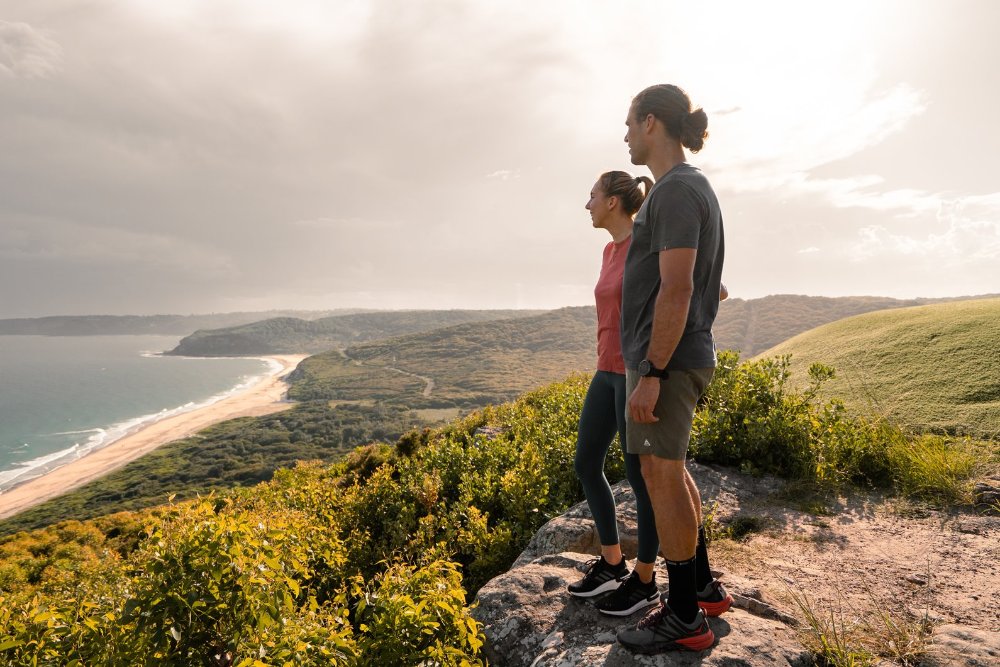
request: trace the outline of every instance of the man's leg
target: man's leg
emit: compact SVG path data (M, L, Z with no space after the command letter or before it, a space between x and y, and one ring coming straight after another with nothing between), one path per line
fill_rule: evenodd
M695 559L698 535L698 511L689 487L688 475L683 460L671 460L649 454L640 456L643 475L653 506L661 549L667 561L668 577L668 605L683 622L690 622L694 620L698 613Z
M651 499L662 552L667 559L676 561L685 560L694 556L697 540L698 512L693 502L690 488L693 483L682 461L664 459L652 454L640 455L642 475Z

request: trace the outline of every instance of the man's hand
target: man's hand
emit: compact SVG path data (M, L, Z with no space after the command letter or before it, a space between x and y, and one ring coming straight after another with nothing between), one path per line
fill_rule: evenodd
M660 393L660 379L652 377L642 377L629 398L627 408L629 416L637 423L653 423L659 420L653 413Z

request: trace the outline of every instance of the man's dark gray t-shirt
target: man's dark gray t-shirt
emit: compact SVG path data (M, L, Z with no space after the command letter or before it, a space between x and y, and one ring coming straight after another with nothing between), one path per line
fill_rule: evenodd
M719 297L724 254L724 232L719 202L709 182L698 168L681 162L657 181L635 217L631 242L624 269L621 333L622 352L626 366L634 370L645 357L650 341L655 301L660 287L659 251L676 248L695 248L697 252L693 274L694 288L683 335L667 365L667 369L713 368L716 364L715 347L711 329L719 308Z

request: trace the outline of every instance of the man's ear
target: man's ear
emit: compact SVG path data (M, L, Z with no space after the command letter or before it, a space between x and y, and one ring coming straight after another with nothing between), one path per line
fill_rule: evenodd
M643 122L643 127L645 132L650 133L653 131L657 119L653 113L648 113Z

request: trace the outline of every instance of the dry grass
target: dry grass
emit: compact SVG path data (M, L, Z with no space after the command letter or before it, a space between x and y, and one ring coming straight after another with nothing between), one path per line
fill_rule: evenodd
M803 592L788 589L787 593L805 621L799 628L802 642L816 657L818 663L826 667L868 667L886 659L907 667L917 667L929 648L932 626L926 611L917 618L910 611L898 609L899 600L888 600L885 593L879 594L866 579L861 579L857 584L865 594L862 603L847 603L843 594L836 606L822 609Z

